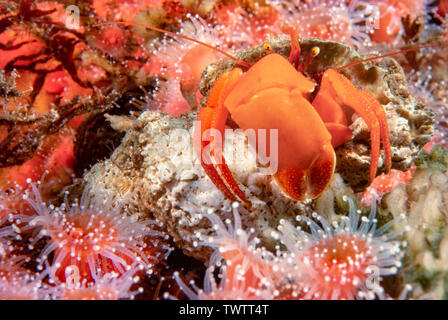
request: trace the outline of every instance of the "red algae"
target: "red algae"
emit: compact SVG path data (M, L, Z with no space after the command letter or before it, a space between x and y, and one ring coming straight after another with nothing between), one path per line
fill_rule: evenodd
M73 131L69 129L65 129L56 135L46 137L41 147L37 150L32 159L29 160L20 165L3 168L0 168L0 187L3 192L11 188L16 190L18 186L22 190L26 190L32 182L36 182L42 180L42 189L46 200L50 197L61 190L61 184L65 185L72 180L73 166L75 161L74 154L74 136Z

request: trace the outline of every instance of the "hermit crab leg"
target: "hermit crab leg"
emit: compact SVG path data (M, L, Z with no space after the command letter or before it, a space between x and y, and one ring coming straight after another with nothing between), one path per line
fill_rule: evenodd
M236 202L236 198L230 191L214 166L208 153L203 151L210 143L210 141L203 141L202 138L205 134L205 131L210 128L213 109L205 107L201 110L198 116L198 120L201 124L200 126L196 126L195 131L195 141L200 141L199 145L194 144L196 150L202 166L206 173L210 178L211 180L221 192L223 192L226 197Z
M391 149L389 132L387 124L386 115L385 110L375 97L370 93L366 91L362 90L357 90L368 102L373 107L378 119L380 126L381 135L383 147L385 152L386 167L388 171L391 169Z
M385 115L378 109L382 107L373 96L357 89L350 80L333 69L327 69L323 75L321 84L321 88L327 88L335 100L342 105L345 105L351 108L361 116L369 127L371 138L371 157L370 180L373 180L376 174L379 160L380 146L380 138L382 139L386 157L386 166L390 167L391 159L390 144Z
M239 187L227 165L222 155L223 141L216 141L214 136L210 137L209 141L204 141L204 136L207 130L214 129L218 131L223 138L225 125L229 112L224 106L224 100L232 89L242 74L242 69L235 68L230 71L223 73L218 79L210 92L207 101L207 106L201 110L198 119L201 123L200 139L201 143L198 152L202 166L212 181L226 196L232 200L236 200L235 195L243 201L247 202L247 198ZM216 165L216 167L211 163L209 154L203 150L210 144L210 153ZM195 135L200 134L196 131Z

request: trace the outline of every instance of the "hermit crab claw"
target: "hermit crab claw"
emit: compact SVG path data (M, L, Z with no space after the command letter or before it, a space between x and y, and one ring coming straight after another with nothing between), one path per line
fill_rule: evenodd
M222 154L223 143L222 139L227 118L229 114L228 110L223 106L223 99L233 87L243 72L240 68L236 68L232 70L224 73L216 82L209 94L207 101L207 106L200 111L195 129L195 149L202 166L207 174L218 189L222 191L226 197L234 201L238 198L245 202L249 202L246 197L239 187L232 175L228 167ZM211 133L210 130L215 130L218 134Z
M274 176L280 188L289 196L299 201L315 198L323 191L331 179L335 168L335 154L332 145L332 138L325 125L316 111L300 90L278 86L261 90L234 108L229 106L233 118L241 128L263 128L268 132L277 131L277 148L270 144L267 149L271 159L277 159L278 163ZM279 152L276 156L272 152Z
M313 199L319 196L325 189L334 173L336 159L334 151L331 145L323 146L321 153L313 160L311 165L305 169L299 168L280 168L274 176L280 188L291 197L297 200L302 201L308 199Z

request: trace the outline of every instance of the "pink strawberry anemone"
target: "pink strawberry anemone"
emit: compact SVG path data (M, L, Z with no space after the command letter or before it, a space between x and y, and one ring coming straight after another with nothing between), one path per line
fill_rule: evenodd
M247 232L242 229L241 217L238 211L239 205L236 201L233 205L233 223L228 219L224 223L215 213L209 212L205 217L211 222L216 234L210 237L198 236L201 240L199 245L211 247L215 250L210 259L209 264L204 280L204 289L197 288L192 282L191 285L194 291L184 284L180 278L178 273L175 274L175 279L184 293L191 299L198 300L210 299L215 300L220 300L239 299L243 300L260 299L274 299L274 289L271 280L273 277L272 270L269 264L274 260L274 256L260 245L260 240L252 236L253 230ZM219 274L220 280L218 284L214 276L215 267L221 267Z
M105 300L134 299L137 294L144 290L140 287L134 289L139 280L139 276L137 276L141 269L139 264L135 264L124 273L125 274L119 275L116 273L108 273L104 275L99 275L97 274L93 276L94 282L88 283L84 281L81 283L78 271L74 268L71 268L70 272L72 277L70 282L61 284L53 289L53 299L70 300Z
M79 203L75 202L72 206L66 203L57 208L51 206L47 207L40 197L39 193L35 185L32 185L33 195L24 196L37 213L36 217L30 217L27 225L21 228L22 232L29 230L34 231L30 244L30 249L41 239L45 237L51 238L41 253L39 261L44 272L55 282L65 283L73 269L78 273L80 283L91 283L97 278L109 273L124 274L136 263L141 269L150 271L151 263L156 261L162 254L155 249L146 238L153 238L164 237L161 233L148 228L154 221L138 221L135 216L126 216L120 213L122 208L114 207L112 197L90 199L88 192L84 192ZM50 256L53 256L51 265L48 263Z
M404 217L391 221L377 229L376 208L374 203L369 216L361 216L361 212L356 210L352 199L345 197L345 201L349 201L350 211L349 217L342 217L340 222L332 226L322 217L316 213L312 214L315 220L301 216L296 217L299 222L304 222L311 232L306 232L300 227L295 228L288 221L281 221L279 228L281 240L287 248L287 253L283 253L282 261L287 261L281 269L294 284L287 290L291 296L285 298L304 299L365 299L386 298L384 291L380 284L382 277L396 274L401 264L403 243L397 240L393 240L404 232L407 227L399 227L395 230L387 232L392 228L401 224Z
M223 222L216 214L209 212L206 216L211 223L216 233L210 236L199 235L198 245L211 247L216 251L211 255L202 290L192 283L188 286L181 279L179 273L175 272L174 277L184 294L191 299L305 299L339 300L350 299L389 299L380 283L383 277L396 274L401 266L401 260L404 254L402 248L406 244L396 239L408 229L404 224L405 216L393 220L377 228L375 201L368 216L362 216L361 211L356 209L352 199L344 197L349 203L349 215L343 217L332 226L322 217L315 212L312 219L302 216L297 216L297 221L305 223L308 232L299 227L295 228L290 221L281 220L278 228L280 232L273 232L272 236L281 241L284 247L278 246L276 255L268 251L257 238L252 235L254 230L248 232L242 229L242 224L238 209L238 202L233 205L233 223L228 219ZM219 281L215 280L218 274Z
M177 115L190 109L190 105L198 104L196 97L199 82L203 69L217 58L216 52L187 40L174 38L174 39L155 40L150 44L150 48L152 55L150 68L158 78L156 87L153 93L154 99L151 100L149 107L158 110L167 112L171 114ZM217 31L209 25L200 17L187 14L187 20L181 23L181 28L178 34L190 37L217 47L222 44L219 38Z
M353 45L358 48L362 48L371 45L370 35L373 31L376 7L365 1L352 0L348 6L345 1L323 0L309 0L305 1L297 0L292 1L272 0L267 0L279 13L278 23L288 25L297 29L300 38L310 38L314 37L324 39L342 41Z

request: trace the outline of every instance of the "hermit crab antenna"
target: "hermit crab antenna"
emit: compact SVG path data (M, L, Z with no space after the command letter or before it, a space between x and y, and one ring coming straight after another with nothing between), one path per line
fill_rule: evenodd
M417 46L410 48L404 49L386 54L372 57L349 63L348 64L341 67L335 68L333 68L337 71L340 71L350 67L352 67L365 62L373 61L379 59L393 56L419 50L421 49L432 48L441 48L448 47L448 44L442 44L438 45L423 45Z
M296 28L291 28L287 31L289 31L290 37L290 44L291 48L289 60L292 65L297 69L299 64L299 60L301 55L301 48L299 44L299 36L298 32Z
M298 71L300 72L304 72L307 68L311 62L320 52L320 48L316 46L312 48L311 51L306 57L300 64L297 68Z
M93 27L98 27L106 25L111 25L116 24L120 25L140 27L170 35L171 36L180 38L191 41L216 51L233 60L237 64L244 67L249 68L253 65L249 63L239 59L224 51L214 46L198 40L184 35L179 34L155 27L142 24L133 23L129 22L117 21L119 22L109 22L94 24Z

